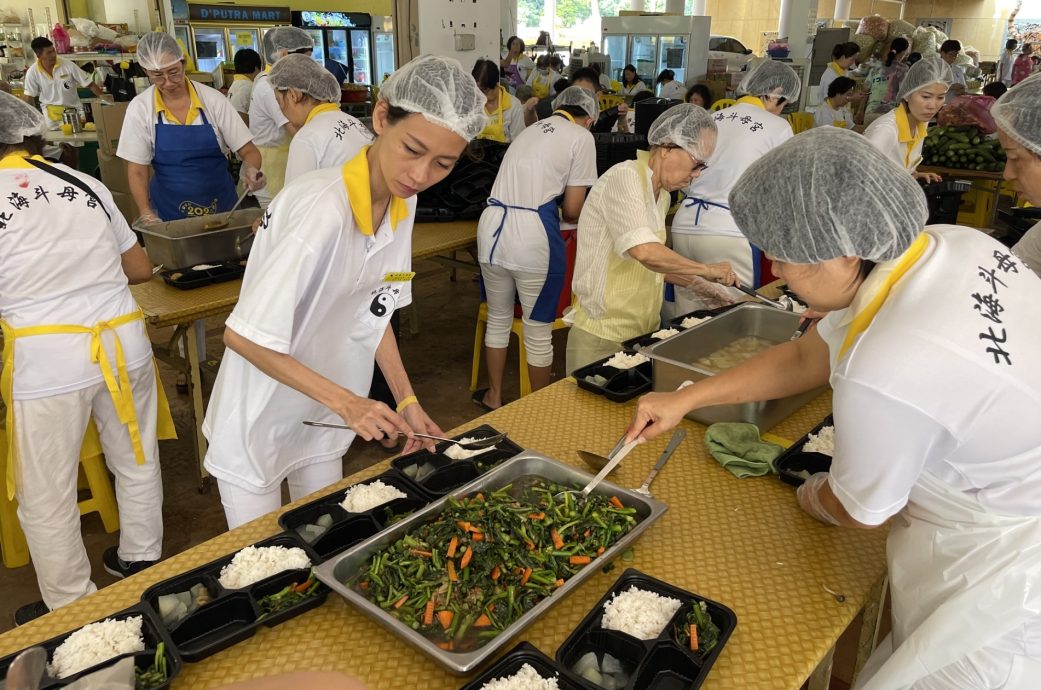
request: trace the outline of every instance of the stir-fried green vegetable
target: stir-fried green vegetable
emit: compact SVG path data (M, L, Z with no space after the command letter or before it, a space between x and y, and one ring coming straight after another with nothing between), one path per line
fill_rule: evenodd
M685 646L689 646L690 650L699 656L704 657L718 644L721 631L711 618L706 603L702 601L692 600L691 610L686 617L685 621L676 625L675 638L678 643Z
M165 652L165 643L159 642L157 646L153 663L149 668L143 670L139 668L135 668L135 690L150 690L166 682L168 676Z
M510 484L486 495L480 493L460 499L448 498L440 517L417 527L375 555L349 583L394 616L449 651L467 651L481 646L592 562L636 524L636 508L625 507L616 497L592 496L580 501L570 492L560 501L554 501L554 495L569 488L535 478L516 485Z
M292 583L276 593L268 595L259 599L258 603L261 609L261 615L258 620L262 620L266 617L301 603L314 595L321 583L314 576L313 569L308 579L302 583Z

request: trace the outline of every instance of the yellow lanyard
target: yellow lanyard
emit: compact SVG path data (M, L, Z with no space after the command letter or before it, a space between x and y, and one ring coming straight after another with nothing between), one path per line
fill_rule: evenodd
M91 338L90 348L92 362L98 364L121 423L127 426L137 464L144 464L146 460L141 440L139 427L133 400L133 394L120 339L114 331L119 327L144 318L142 311L138 310L107 321L102 321L91 327L76 325L45 325L14 328L5 321L0 320L0 327L4 340L3 367L0 373L0 394L7 403L6 424L6 476L8 499L14 499L17 458L16 454L13 385L15 362L15 343L18 338L45 335L76 334L89 334ZM157 377L159 426L159 438L174 438L169 406ZM101 333L113 330L116 362L113 368L102 342Z
M836 362L841 360L857 338L868 328L887 299L892 289L909 270L915 265L925 252L930 242L928 235L921 233L904 254L899 258L889 274L864 308L853 317L841 347Z
M562 110L556 110L552 112L555 115L560 115L568 120L573 123L575 123L574 116L567 112Z

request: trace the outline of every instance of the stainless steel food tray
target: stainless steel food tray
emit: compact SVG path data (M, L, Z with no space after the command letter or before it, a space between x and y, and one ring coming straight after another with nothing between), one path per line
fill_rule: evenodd
M787 342L798 327L800 315L764 305L750 303L741 305L665 340L643 348L641 352L652 359L652 385L655 392L672 392L685 381L697 382L713 376L714 372L695 366L697 360L724 347L738 338L756 336L778 343ZM688 418L707 425L719 422L750 422L765 431L789 416L820 393L823 387L804 393L779 399L699 408L687 414Z
M255 208L237 210L232 214L222 213L133 227L144 236L144 242L150 258L154 264L162 264L168 269L185 268L200 264L246 258L252 243L252 223L263 214L263 209ZM205 230L205 225L218 220L226 220L230 223L226 228L215 230Z
M641 534L667 511L665 504L604 480L594 493L617 496L624 505L636 508L638 521L635 527L590 564L479 649L463 653L455 653L439 649L434 642L400 622L362 594L345 585L343 581L357 574L365 562L376 552L397 540L415 526L431 520L440 514L447 497L441 499L315 569L317 578L388 630L432 658L453 674L462 675L469 673L494 656L519 633L571 591L595 573L598 568L612 560L639 538ZM521 477L534 475L547 480L580 488L592 478L589 473L530 451L526 451L450 494L456 498L479 491L492 491Z

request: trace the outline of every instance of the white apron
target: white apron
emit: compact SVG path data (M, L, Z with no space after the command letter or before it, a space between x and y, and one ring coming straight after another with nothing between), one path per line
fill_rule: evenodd
M888 539L887 552L892 594L892 653L869 678L861 678L857 690L900 690L976 651L997 645L1001 650L1037 657L1039 649L1016 648L1002 638L1021 629L1024 624L1041 616L1041 517L1005 516L987 512L974 498L924 472L912 491L907 506L895 519ZM1032 679L1033 687L1041 688L1041 679ZM1041 449L1032 452L1041 462ZM868 666L877 666L877 659L871 660Z

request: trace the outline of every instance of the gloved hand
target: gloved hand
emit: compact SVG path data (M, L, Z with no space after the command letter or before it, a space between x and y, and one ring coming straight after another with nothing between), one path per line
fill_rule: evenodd
M245 187L250 191L254 192L266 186L266 178L260 170L247 165L243 166L243 179Z
M813 517L822 522L836 526L841 524L825 508L820 498L820 492L829 477L827 472L818 472L810 476L797 490L797 499L801 508Z
M523 110L529 112L534 110L539 101L539 99L535 97L532 97L523 103Z
M161 222L161 219L157 216L155 212L150 209L147 209L140 214L138 218L134 221L133 226L145 226L155 224Z

